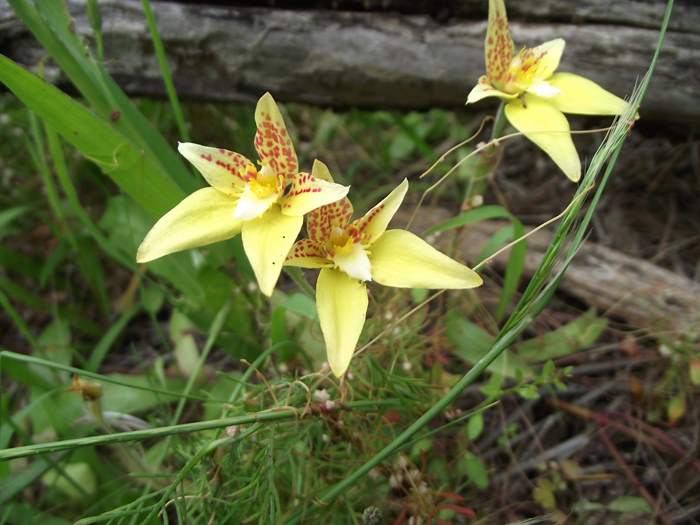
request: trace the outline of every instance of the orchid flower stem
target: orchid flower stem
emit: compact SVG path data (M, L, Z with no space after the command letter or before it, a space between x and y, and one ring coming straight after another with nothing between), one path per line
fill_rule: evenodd
M462 206L467 209L478 206L478 204L473 204L474 198L484 193L491 175L497 166L500 158L500 144L496 143L479 155L479 160L472 175L469 179ZM494 119L490 140L492 142L502 137L504 133L507 123L505 115L505 104L501 102Z
M296 267L285 267L284 270L290 278L291 278L304 294L312 298L312 300L315 296L315 291L313 287L309 284L300 268Z

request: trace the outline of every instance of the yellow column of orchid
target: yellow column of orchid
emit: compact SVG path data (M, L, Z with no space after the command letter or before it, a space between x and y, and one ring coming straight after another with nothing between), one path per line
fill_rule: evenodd
M335 376L341 377L347 370L364 324L368 302L366 281L374 281L382 285L403 288L463 289L480 286L483 282L477 273L438 251L414 234L400 229L387 230L388 224L398 209L408 189L408 183L405 179L396 189L361 218L351 222L353 207L347 198L316 209L307 216L308 238L296 242L285 264L292 266L321 269L316 286L316 303L321 327L327 349L328 362ZM326 165L316 160L311 173L317 178L332 181Z
M148 233L138 249L137 262L144 263L174 252L205 245L230 238L241 232L245 252L251 264L262 292L270 296L279 277L284 261L302 226L303 215L318 207L339 200L347 194L349 188L299 172L296 154L281 114L272 96L268 92L258 100L255 115L257 129L254 144L259 157L259 167L242 155L228 150L203 146L191 143L180 143L178 149L201 173L210 186L196 191L163 216Z
M588 79L571 73L556 73L565 45L564 39L551 40L533 48L525 48L516 54L508 23L504 0L489 0L488 26L485 43L485 59L486 73L468 95L467 104L473 103L487 97L498 97L505 101L505 116L514 127L547 153L570 180L579 181L581 174L581 163L571 138L569 123L563 113L590 115L621 115L627 107L627 103Z

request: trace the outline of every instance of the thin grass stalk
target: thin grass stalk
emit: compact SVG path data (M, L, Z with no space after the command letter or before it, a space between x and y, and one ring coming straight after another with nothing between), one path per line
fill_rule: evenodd
M179 132L184 141L189 142L190 138L189 134L182 110L175 88L162 41L159 34L155 17L151 8L149 0L142 0L142 5L153 44L156 57L169 101L170 102Z
M163 437L228 427L234 425L245 425L253 423L263 423L276 422L295 419L301 417L301 409L291 408L282 408L270 411L265 411L225 418L172 425L147 429L78 438L30 445L0 450L0 461L8 460L75 449L80 447L105 445ZM400 402L394 399L348 402L337 409L350 410L373 411L391 407L400 407Z

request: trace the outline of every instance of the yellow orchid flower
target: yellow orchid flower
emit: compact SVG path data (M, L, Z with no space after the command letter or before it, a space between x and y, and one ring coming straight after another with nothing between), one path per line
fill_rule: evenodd
M514 127L547 153L570 180L579 181L581 174L581 164L571 138L569 124L563 113L587 115L621 115L627 107L627 103L590 80L572 73L556 72L565 46L564 39L554 39L533 48L525 48L516 54L509 27L503 0L489 0L488 26L485 43L485 57L486 73L468 95L467 104L473 103L487 97L498 97L505 101L505 116Z
M296 153L278 107L270 94L266 93L258 102L255 114L257 129L254 144L259 157L260 170L243 155L223 149L203 146L191 143L179 143L178 151L198 169L210 186L194 192L163 216L148 233L138 249L137 262L144 263L174 252L201 246L231 238L241 232L244 249L253 269L261 290L265 295L270 296L279 277L284 261L301 229L304 215L314 209L343 198L347 193L349 188L299 172Z
M364 324L368 303L368 297L365 282L373 280L381 285L402 288L466 289L481 286L482 280L477 273L438 251L414 234L402 229L387 230L387 226L399 207L408 189L408 183L405 179L387 197L360 218L350 222L354 207L347 198L316 209L307 216L308 238L297 241L286 261L286 265L321 269L316 285L316 300L321 329L325 340L329 365L336 376L341 377L348 367ZM312 171L315 177L333 181L324 163L315 161Z

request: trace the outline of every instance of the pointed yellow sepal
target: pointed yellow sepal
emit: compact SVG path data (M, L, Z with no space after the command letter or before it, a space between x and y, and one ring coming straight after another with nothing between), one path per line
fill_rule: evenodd
M316 303L321 327L326 345L328 361L332 371L336 377L341 377L347 370L364 325L368 303L368 297L365 285L350 277L340 270L325 268L320 271L316 286Z
M213 188L209 187L198 190L186 198L157 221L148 233L138 249L136 259L138 263L145 263L169 254L183 250L207 245L234 237L241 231L242 222L234 219L236 199Z
M402 288L446 289L466 289L481 286L483 282L480 276L474 271L437 250L414 234L405 230L396 229L387 231L372 245L370 258L373 278L377 283L387 286Z

